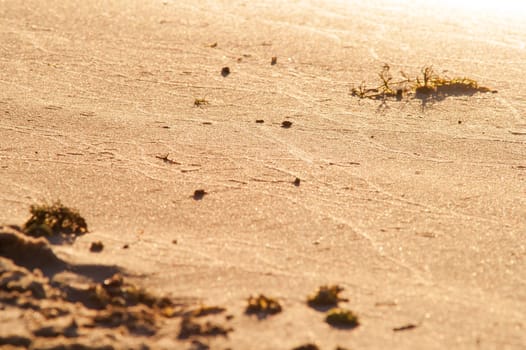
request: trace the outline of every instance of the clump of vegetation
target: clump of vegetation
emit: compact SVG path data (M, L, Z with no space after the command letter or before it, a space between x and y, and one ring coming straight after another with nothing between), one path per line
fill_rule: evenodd
M209 193L202 189L197 189L196 191L195 189L193 196L194 200L202 200L204 196L208 194Z
M400 72L402 79L394 81L390 70L390 66L385 64L378 75L380 79L380 85L377 87L368 88L364 81L356 88L351 88L351 95L361 98L378 99L384 99L394 97L398 100L402 99L404 94L419 96L424 97L435 95L441 96L456 95L472 95L478 92L483 93L491 92L496 93L497 91L484 86L479 85L477 81L464 77L460 77L450 78L441 76L435 73L432 66L427 66L422 69L420 75L413 79L409 77L405 72Z
M284 128L289 128L291 127L293 123L290 121L286 120L282 122L281 127Z
M308 297L307 302L309 306L316 308L321 308L332 307L337 306L340 301L348 301L348 300L339 296L339 294L345 289L337 285L333 285L331 286L321 286L316 293Z
M229 67L223 67L221 71L221 75L224 77L227 77L230 73L231 72Z
M428 95L432 94L432 93L436 92L436 87L434 81L437 78L434 73L432 67L424 67L421 72L422 72L422 81L419 76L416 79L416 86L414 87L415 93L419 94Z
M257 297L249 297L247 301L248 304L245 311L246 314L255 314L261 317L266 317L267 315L271 315L276 314L282 311L282 307L278 301L272 298L269 298L261 294Z
M401 99L404 92L408 90L407 84L411 82L411 80L405 73L401 72L404 79L397 81L393 81L393 77L390 71L390 67L388 64L384 64L381 71L378 73L381 83L378 87L367 88L365 81L362 81L358 88L351 88L351 95L361 98L378 99L384 99L390 97L396 97L397 99Z
M57 201L52 204L31 205L30 210L31 216L25 224L23 229L26 234L34 237L49 236L56 234L66 234L79 235L88 232L88 228L85 219L75 210L62 205L60 201Z
M343 309L339 308L335 308L330 310L329 310L326 316L326 322L335 327L344 328L354 328L359 325L359 321L357 316L350 310Z
M104 249L104 245L103 245L102 241L94 241L96 242L92 242L90 246L90 251L93 252L100 252Z

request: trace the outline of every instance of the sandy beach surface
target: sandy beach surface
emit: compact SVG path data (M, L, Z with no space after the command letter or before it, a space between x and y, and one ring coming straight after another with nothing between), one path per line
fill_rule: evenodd
M522 349L526 348L526 27L519 16L451 8L435 2L339 1L301 0L289 1L159 0L115 1L0 0L0 225L0 316L0 348L77 349L291 349L308 343L326 349ZM470 77L493 91L418 98L405 90L402 98L362 99L350 93L363 82L374 87L385 63L398 80L400 70L415 78L428 65L443 77ZM21 233L31 204L56 201L81 212L90 230L68 245L27 238ZM147 306L133 312L91 306L88 294L116 281L107 279L117 272L130 284L173 300L169 310ZM308 307L306 297L326 284L343 286L341 307L352 310L359 318L359 326L349 330L326 324L325 312ZM262 294L279 300L283 312L265 317L244 314L248 297ZM201 332L215 325L216 333L181 336L182 324L189 319L201 324ZM182 317L201 305L226 308L202 317ZM89 251L93 241L103 242L102 252ZM194 198L195 190L205 190L203 198Z

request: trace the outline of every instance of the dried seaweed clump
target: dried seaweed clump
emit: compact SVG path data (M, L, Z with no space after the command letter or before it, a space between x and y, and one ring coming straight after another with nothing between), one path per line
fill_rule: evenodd
M488 92L494 92L490 89L483 86L479 86L478 82L472 79L464 77L447 78L439 76L434 72L432 66L422 68L422 77L416 77L416 84L414 87L414 91L416 94L425 95L437 94L442 95L471 95L477 92L487 93Z
M351 95L361 98L376 99L384 99L394 97L398 100L402 99L404 95L413 95L423 97L435 95L440 96L446 96L453 95L460 96L465 95L470 96L478 92L483 93L491 92L496 93L497 91L484 86L479 85L477 81L466 77L459 77L449 78L436 74L431 66L422 67L421 74L413 79L402 71L401 74L402 78L395 81L390 71L390 66L385 64L378 75L381 82L378 87L367 87L363 81L357 88L351 88Z
M24 232L29 235L34 237L49 236L60 233L78 235L88 232L87 224L84 218L75 210L62 205L60 201L57 201L51 205L47 204L33 205L30 208L31 216L25 224L24 227Z
M246 314L255 314L261 317L266 317L267 315L271 315L276 314L282 311L282 307L278 301L272 298L269 298L261 294L257 297L249 297L247 301L248 303L246 310Z
M309 306L316 308L320 308L337 306L340 301L348 301L348 300L339 296L339 295L344 289L343 287L336 285L330 286L321 286L316 293L308 297L307 302Z
M359 321L357 316L350 310L343 309L339 308L335 308L330 310L329 310L326 316L326 322L335 327L342 328L354 328L359 325Z

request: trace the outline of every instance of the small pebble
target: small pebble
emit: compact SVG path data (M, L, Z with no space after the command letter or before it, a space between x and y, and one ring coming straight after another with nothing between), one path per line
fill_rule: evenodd
M202 189L199 189L194 191L193 198L196 200L201 200L207 193L206 191Z
M281 125L282 128L290 128L292 126L292 122L290 121L283 121Z
M100 241L94 241L96 242L92 242L90 246L90 251L93 252L101 252L104 248L104 246L102 242Z
M230 73L230 68L228 67L223 67L221 71L221 75L224 77L228 76Z

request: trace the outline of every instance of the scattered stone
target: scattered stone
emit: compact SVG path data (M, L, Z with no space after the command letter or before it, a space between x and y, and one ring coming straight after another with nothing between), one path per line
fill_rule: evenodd
M101 252L104 248L104 246L102 242L100 241L94 241L96 242L92 242L90 246L90 251L93 252Z
M223 67L221 71L221 75L224 77L227 77L230 73L230 68L228 67Z
M301 182L300 178L296 177L293 183L294 183L295 186L299 187Z
M284 121L283 121L281 125L282 128L289 128L291 127L293 123L290 121L286 121L288 120Z
M396 332L410 330L418 327L417 325L413 324L407 324L402 326L393 328L393 331Z
M209 47L214 48L215 48L219 45L217 44L219 43L215 42L211 44L210 43Z
M254 122L259 123L261 123L259 124L264 123L264 120L262 119L258 119Z
M277 57L275 56L274 55L271 59L271 65L273 65L277 64Z
M122 249L128 249L129 247L129 245L128 244L124 244L122 247Z
M199 200L203 199L203 197L207 194L208 194L205 190L201 189L199 189L194 191L193 198L195 200Z

